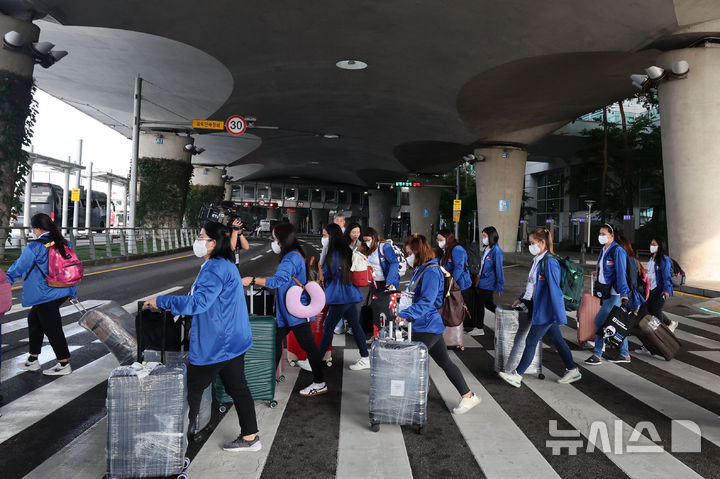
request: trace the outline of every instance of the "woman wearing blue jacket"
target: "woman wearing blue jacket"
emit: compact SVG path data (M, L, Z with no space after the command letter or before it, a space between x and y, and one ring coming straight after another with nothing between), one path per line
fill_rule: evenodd
M587 365L601 365L604 343L604 337L600 329L604 324L613 307L629 301L630 291L628 286L626 273L628 256L624 248L615 241L615 230L611 224L603 224L600 229L598 240L603 247L598 260L596 294L601 297L601 307L594 320L595 326L599 333L596 337L593 355L583 362ZM619 363L630 363L630 357L627 337L621 344L618 356L608 361Z
M325 285L326 303L329 307L323 329L323 334L319 349L320 357L324 356L332 342L335 327L343 318L347 320L351 329L360 353L360 359L354 364L350 365L350 369L355 370L370 369L370 364L365 335L359 323L357 304L363 300L362 294L357 287L352 284L352 252L340 227L334 223L325 228L329 236L328 251L325 262L322 267Z
M478 328L482 328L484 323L484 310L486 308L495 314L496 307L493 298L495 292L502 293L504 288L503 252L497 243L499 240L499 235L495 227L489 226L482 230L482 240L484 247L481 262L481 267L478 279L478 288L479 288L477 313L478 317L476 321Z
M311 323L315 318L299 318L292 315L288 312L285 299L288 291L291 287L296 285L294 278L304 285L307 281L307 276L305 255L297 239L294 226L289 223L279 223L273 231L273 239L272 248L275 253L280 255L280 264L274 276L266 278L247 277L243 278L243 285L247 286L255 284L276 290L275 295L275 307L277 322L276 355L276 365L281 359L284 339L291 330L294 334L300 346L307 354L313 375L313 383L300 391L300 396L313 396L327 393L328 391L324 378L324 365L312 332Z
M670 259L666 254L666 250L664 240L657 238L652 238L650 245L651 257L646 266L646 274L648 279L650 291L649 297L646 303L646 307L647 313L661 320L673 331L677 328L679 322L669 320L663 313L665 302L673 295L672 274L672 264ZM637 353L646 354L650 354L644 346L640 349L636 350ZM641 312L640 317L644 316Z
M471 296L472 281L470 276L467 252L458 242L454 234L449 229L441 229L437 236L437 242L441 256L439 256L439 262L442 267L452 275L462 294L465 304L469 306L474 303ZM471 316L465 318L464 329L474 334L483 334L479 328L473 328L475 323L474 312L471 312Z
M222 447L227 451L257 451L261 449L253 400L245 376L244 354L252 347L252 336L247 308L244 298L240 274L234 263L234 254L230 245L230 231L220 223L207 222L193 245L194 255L205 260L188 296L162 295L145 302L144 307L167 309L176 315L193 315L189 346L189 365L187 371L189 414L192 430L199 411L203 392L219 374L236 408L241 432L237 438Z
M46 375L67 375L73 371L69 363L70 354L64 333L59 308L67 299L77 297L77 286L61 288L50 287L44 278L48 275L49 261L48 248L57 248L64 255L66 246L72 248L71 244L65 240L53 221L47 214L39 213L31 218L32 235L38 240L29 243L20 256L7 271L6 281L12 284L22 277L23 282L22 297L22 306L31 307L28 317L29 349L29 356L21 368L28 371L37 371L41 369L38 359L42 347L43 337L47 336L58 362L54 367L42 371Z
M384 241L379 235L375 229L368 227L363 233L363 244L358 250L368 258L369 263L373 268L374 278L378 290L391 289L399 289L399 262L391 243ZM371 285L371 293L375 291L372 285Z
M413 292L412 305L401 312L397 319L398 322L408 321L412 323L412 339L423 343L427 346L429 354L443 370L461 396L460 404L452 410L454 414L464 414L481 402L480 398L470 390L459 369L450 358L443 337L445 326L437 308L443 304L444 284L444 276L439 264L431 247L423 235L414 235L405 242L408 266L414 268L414 273L408 289Z
M500 377L512 386L520 387L523 375L533 360L539 342L546 334L555 346L566 368L566 372L562 378L558 379L558 383L567 384L580 380L582 376L573 360L571 351L560 331L560 325L567 324L563 295L560 284L561 272L559 261L553 256L553 243L549 229L537 228L529 234L530 250L534 257L524 294L513 303L513 307L519 306L521 302L527 304L532 324L527 336L522 357L515 371L504 371L499 373Z

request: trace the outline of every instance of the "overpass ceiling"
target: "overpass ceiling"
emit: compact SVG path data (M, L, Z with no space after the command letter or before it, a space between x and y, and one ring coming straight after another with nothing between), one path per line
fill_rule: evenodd
M144 94L155 103L145 110L163 121L177 121L179 117L222 120L233 114L256 116L259 123L279 130L250 130L258 139L245 140L205 134L196 141L209 149L194 163L225 164L247 179L298 177L363 185L416 172L437 173L462 161L456 155L469 145L494 142L530 144L583 113L633 93L627 76L651 64L658 51L645 48L687 25L680 23L720 18L720 2L693 1L561 0L539 4L536 0L457 0L451 4L418 0L340 2L230 1L197 2L170 0L141 1L43 0L42 6L56 24L41 21L42 38L69 50L71 54L49 70L36 70L39 86L53 95L66 98L97 119L127 134L132 107L130 90L137 72L152 82ZM335 68L336 61L355 58L370 64L366 70L350 71ZM322 134L340 134L340 139L328 140ZM702 14L693 15L695 4Z

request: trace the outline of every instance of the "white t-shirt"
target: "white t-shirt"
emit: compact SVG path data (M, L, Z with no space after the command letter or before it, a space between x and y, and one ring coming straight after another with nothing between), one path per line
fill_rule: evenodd
M534 295L537 278L537 269L541 260L547 253L547 251L539 255L535 256L533 260L533 264L529 273L528 280L525 293L522 298L525 300L532 300Z
M385 279L381 266L380 261L379 249L383 245L378 243L378 247L368 256L368 260L369 264L373 269L373 276L375 281L384 281Z
M612 245L612 244L604 246L603 253L600 259L599 268L599 275L598 279L601 284L608 284L605 279L604 270L603 263L604 265L604 258L607 253ZM615 291L614 286L611 289L611 295L616 296L619 294Z
M647 264L646 270L646 274L649 282L649 286L650 290L654 290L657 286L657 279L656 275L655 262L653 257L651 257Z

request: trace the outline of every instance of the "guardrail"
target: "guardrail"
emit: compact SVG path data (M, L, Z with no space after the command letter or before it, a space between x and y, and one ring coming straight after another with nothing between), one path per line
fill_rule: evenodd
M200 228L102 228L78 229L82 233L75 236L73 228L68 228L65 236L72 244L81 260L92 260L103 258L123 257L135 255L169 251L191 247L194 240L199 234ZM29 235L31 228L20 226L16 227L0 227L7 235L5 246L6 255L17 249L22 251L30 240Z

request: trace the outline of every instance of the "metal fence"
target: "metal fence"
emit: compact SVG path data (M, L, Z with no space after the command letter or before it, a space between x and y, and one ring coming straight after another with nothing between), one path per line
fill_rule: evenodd
M195 238L199 235L200 228L102 228L80 229L80 234L76 235L72 228L68 228L64 237L71 242L81 260L118 257L161 252L166 252L191 247ZM29 235L31 228L20 226L16 227L1 227L0 230L8 236L4 245L6 254L18 249L22 251L30 240Z

